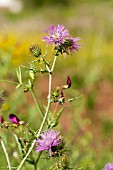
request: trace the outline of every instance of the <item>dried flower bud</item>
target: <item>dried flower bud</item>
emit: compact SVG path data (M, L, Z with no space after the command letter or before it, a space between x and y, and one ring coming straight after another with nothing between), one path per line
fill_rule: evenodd
M28 87L27 89L26 87L24 90L25 93L29 91Z
M2 115L0 115L0 123L2 124L4 121L4 119Z
M5 101L3 97L0 96L0 103L3 103Z
M28 142L25 138L23 141L25 146L27 146Z
M62 90L61 88L60 97L63 98L64 98L64 95Z
M19 119L16 115L12 114L10 114L9 117L10 121L14 124L19 124Z
M69 89L71 86L71 80L69 76L67 78L67 83Z
M66 89L71 87L71 80L69 76L67 78L67 85L62 86L62 89Z
M30 48L30 52L35 56L33 57L39 57L41 54L41 49L36 43L34 46L33 44Z
M10 126L10 124L8 122L4 121L3 125L5 125L2 127L9 128Z
M60 103L58 104L63 104L65 100L64 95L62 89L61 89L60 93L60 97L58 101Z

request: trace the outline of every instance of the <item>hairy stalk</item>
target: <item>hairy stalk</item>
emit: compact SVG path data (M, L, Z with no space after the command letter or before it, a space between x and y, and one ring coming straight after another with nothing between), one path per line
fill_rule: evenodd
M2 139L0 138L1 143L3 150L5 154L8 165L8 169L11 170L11 166L8 154L4 143Z
M49 73L49 85L48 98L48 102L46 112L45 114L42 122L39 130L37 136L37 138L39 137L42 130L46 121L46 119L48 115L51 102L50 99L51 99L51 95L52 81L52 73L54 69L55 64L57 57L58 56L55 56L51 70ZM34 140L33 141L26 155L21 162L17 169L18 170L20 170L27 158L31 152L35 144L36 140L37 139Z

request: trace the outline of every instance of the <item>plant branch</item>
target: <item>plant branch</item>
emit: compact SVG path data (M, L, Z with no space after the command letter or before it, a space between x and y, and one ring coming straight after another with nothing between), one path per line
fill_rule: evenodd
M0 140L3 150L5 154L8 165L8 169L11 170L11 166L8 154L4 143L1 137L0 136Z
M19 83L15 82L6 80L0 80L0 82L5 82L15 84L17 85L21 83Z
M37 138L39 137L42 130L46 121L46 119L48 115L51 102L50 99L51 101L51 94L52 80L52 73L54 69L56 60L57 58L57 56L55 56L51 70L51 72L49 74L49 87L48 102L46 112L45 114L42 122L39 130L37 136ZM35 144L36 140L37 139L34 140L33 141L26 155L21 162L17 169L18 170L20 170L27 158L31 152Z
M38 162L42 154L42 151L41 151L38 156L35 163L37 165Z
M37 109L43 119L44 116L42 112L39 104L37 100L33 90L31 89L30 91L34 100L34 101L36 105Z

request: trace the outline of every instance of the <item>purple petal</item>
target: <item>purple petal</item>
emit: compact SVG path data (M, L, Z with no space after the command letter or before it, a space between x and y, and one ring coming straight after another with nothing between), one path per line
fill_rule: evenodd
M58 46L62 43L63 43L65 39L69 37L69 33L67 29L65 29L65 27L61 25L57 25L56 27L52 25L53 26L48 27L48 30L45 31L48 36L44 36L42 37L44 41L45 40L47 43L48 44L52 43L55 44L57 46Z
M105 166L106 167L102 170L113 170L113 163L107 163Z

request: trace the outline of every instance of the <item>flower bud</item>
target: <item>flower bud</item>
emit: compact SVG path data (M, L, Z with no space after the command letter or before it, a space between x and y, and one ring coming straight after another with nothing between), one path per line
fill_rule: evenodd
M19 124L19 119L16 115L12 114L10 114L9 117L10 121L14 124Z
M30 48L30 52L35 56L33 57L39 57L41 54L41 49L38 45L34 44L36 45L32 45Z
M35 78L35 74L33 69L30 69L29 72L29 76L31 79L32 80L36 79Z

